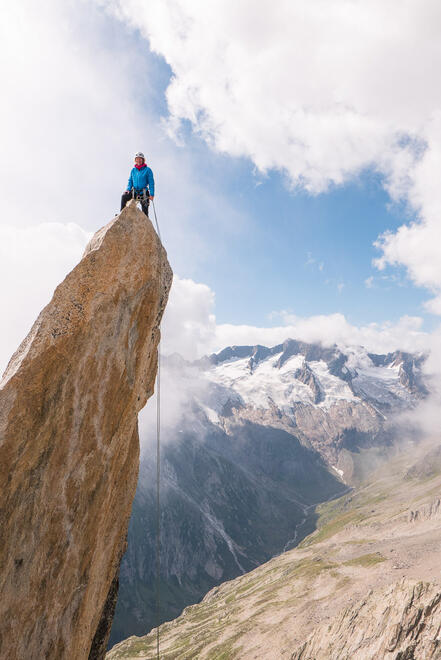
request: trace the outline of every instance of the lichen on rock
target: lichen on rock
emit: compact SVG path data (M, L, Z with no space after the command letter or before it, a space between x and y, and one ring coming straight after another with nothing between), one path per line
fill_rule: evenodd
M125 547L127 528L136 486L139 462L138 413L153 392L157 366L157 349L160 336L159 327L173 277L167 257L149 219L131 202L119 215L94 235L78 265L66 276L11 359L0 383L0 526L2 534L0 549L0 657L15 659L66 658L78 660L103 657L113 612L119 564Z

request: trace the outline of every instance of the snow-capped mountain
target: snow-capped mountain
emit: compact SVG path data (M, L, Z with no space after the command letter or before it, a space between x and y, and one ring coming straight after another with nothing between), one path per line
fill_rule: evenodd
M315 448L332 464L338 462L340 449L346 447L348 442L354 443L354 433L360 442L373 441L377 433L391 432L399 413L411 408L427 393L420 374L424 356L405 353L399 351L385 355L369 353L360 347L349 349L344 353L336 347L327 348L316 344L309 344L289 339L282 344L269 348L262 346L233 346L198 362L202 377L209 384L199 398L199 403L210 421L228 429L231 424L246 420L288 430Z
M214 382L230 388L240 396L243 404L265 409L274 403L280 410L290 414L295 404L316 405L327 410L340 401L368 401L377 406L384 412L400 404L407 406L418 392L423 392L420 376L420 368L424 357L398 352L386 355L369 354L360 348L358 353L353 349L345 355L338 348L328 349L288 339L284 344L269 348L261 346L230 347L207 359L213 368L207 370L207 377Z
M191 364L176 355L163 359L161 389L162 411L162 452L161 585L166 597L162 619L173 618L187 605L200 599L211 587L245 572L300 542L314 527L314 506L347 490L360 448L381 447L393 439L397 416L413 407L426 392L420 375L424 357L398 352L386 355L371 354L358 347L346 351L288 340L277 346L233 346ZM154 623L155 465L148 437L154 442L155 412L141 420L140 434L144 441L139 484L130 525L128 550L120 570L120 593L112 635L112 643L131 634L144 634Z

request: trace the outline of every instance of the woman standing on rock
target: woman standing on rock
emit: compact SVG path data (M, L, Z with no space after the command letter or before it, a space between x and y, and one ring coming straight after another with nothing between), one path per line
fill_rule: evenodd
M132 197L132 189L134 189L135 195L142 195L144 189L147 189L147 195L145 199L141 199L141 206L144 213L148 216L149 201L154 199L154 179L152 169L145 164L145 155L141 152L135 153L135 164L131 171L128 182L127 189L123 194L121 200L121 211Z

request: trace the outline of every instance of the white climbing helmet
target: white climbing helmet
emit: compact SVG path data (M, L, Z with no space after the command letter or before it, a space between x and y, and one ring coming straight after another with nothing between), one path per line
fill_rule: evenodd
M145 161L145 157L143 153L142 152L138 152L135 154L135 158L139 157L144 159Z

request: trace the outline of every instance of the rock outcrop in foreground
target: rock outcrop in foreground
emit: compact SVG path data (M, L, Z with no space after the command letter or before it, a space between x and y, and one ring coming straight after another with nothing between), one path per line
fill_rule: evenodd
M417 583L404 579L402 581L377 592L372 591L354 606L349 608L339 615L333 623L318 628L300 650L293 655L291 660L315 660L333 658L348 660L355 658L391 658L400 660L418 658L434 659L441 657L441 643L439 636L441 613L441 590L432 584L421 582Z
M10 361L0 385L0 657L10 660L102 658L105 650L117 593L118 574L137 480L139 457L137 414L154 390L160 323L173 277L166 256L149 219L132 203L92 238L79 264L66 276Z

